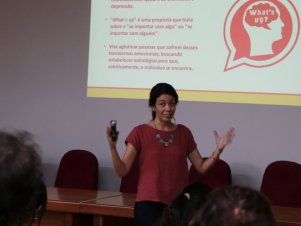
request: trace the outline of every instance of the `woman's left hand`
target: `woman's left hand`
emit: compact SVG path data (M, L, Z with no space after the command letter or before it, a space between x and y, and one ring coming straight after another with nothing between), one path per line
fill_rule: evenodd
M215 129L214 134L217 147L218 151L219 149L220 154L226 146L231 143L234 136L234 130L236 130L232 127L233 128L230 128L224 136L219 136L219 135Z

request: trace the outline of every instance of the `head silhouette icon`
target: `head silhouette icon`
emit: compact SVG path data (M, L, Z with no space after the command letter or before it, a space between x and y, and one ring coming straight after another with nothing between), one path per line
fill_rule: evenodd
M250 41L250 56L257 56L274 54L272 46L274 42L282 39L282 29L284 26L284 24L280 17L280 11L278 7L274 3L267 1L258 1L248 6L244 13L243 19L243 23L244 27L248 34Z

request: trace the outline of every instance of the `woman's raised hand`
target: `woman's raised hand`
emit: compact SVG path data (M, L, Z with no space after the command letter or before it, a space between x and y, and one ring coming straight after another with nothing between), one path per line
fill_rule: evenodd
M233 127L229 129L224 136L220 136L216 130L214 130L214 134L217 147L217 148L220 152L221 153L226 146L231 143L233 138L235 134L234 133L235 129Z

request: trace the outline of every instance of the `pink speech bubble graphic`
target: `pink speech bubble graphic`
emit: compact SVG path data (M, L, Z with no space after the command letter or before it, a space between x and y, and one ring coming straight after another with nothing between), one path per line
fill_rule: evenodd
M293 4L291 0L237 0L229 11L225 20L224 29L224 35L225 43L229 53L227 59L224 71L227 71L243 65L257 68L270 66L278 63L288 56L295 46L299 36L300 30L300 21L298 12ZM262 46L269 47L269 52L265 50ZM258 36L265 38L261 40L257 40Z

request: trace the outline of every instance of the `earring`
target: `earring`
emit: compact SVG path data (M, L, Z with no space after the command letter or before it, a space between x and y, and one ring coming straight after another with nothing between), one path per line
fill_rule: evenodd
M189 201L190 199L190 194L188 193L184 193L184 195Z
M41 215L40 214L42 207L42 205L40 205L37 209L36 207L34 220L36 222L40 221L39 220Z

